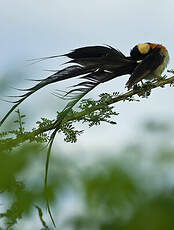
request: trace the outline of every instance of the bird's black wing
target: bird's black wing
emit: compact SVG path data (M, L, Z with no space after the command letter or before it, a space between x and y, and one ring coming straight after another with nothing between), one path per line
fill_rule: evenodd
M100 57L107 54L109 51L110 53L110 47L102 46L85 46L87 47L83 47L72 50L71 52L66 54L66 56L72 59L86 58L93 57Z
M78 48L69 53L68 53L64 55L72 59L67 63L78 63L84 66L96 64L102 65L101 64L107 65L105 64L112 65L122 62L122 61L127 58L118 50L117 50L110 46L86 46L88 47L84 47Z
M86 58L93 57L100 57L108 55L110 53L118 55L118 52L121 57L125 57L121 52L117 50L110 46L86 46L88 47L83 47L75 49L69 53L64 55L72 59Z
M142 80L151 74L155 71L155 69L163 63L165 57L163 53L161 52L160 48L155 48L152 52L143 59L137 66L131 75L131 76L126 84L126 85L128 88L129 89L135 84Z

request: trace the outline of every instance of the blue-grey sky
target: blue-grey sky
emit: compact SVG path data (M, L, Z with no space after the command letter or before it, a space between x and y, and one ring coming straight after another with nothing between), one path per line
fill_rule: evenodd
M40 63L36 65L28 66L24 60L32 58L65 53L72 49L82 46L108 44L121 50L124 54L128 55L132 47L138 43L149 42L161 43L166 46L170 54L170 61L168 68L174 68L173 61L174 57L173 32L174 16L173 12L174 8L174 1L170 0L163 1L159 0L148 1L142 0L90 0L86 1L78 0L24 0L1 0L0 15L0 29L1 33L0 40L0 74L3 78L7 71L11 71L10 76L6 76L10 86L27 87L33 83L25 81L26 78L34 78L39 79L45 77L49 73L41 71L44 69L57 69L65 59L58 59ZM80 126L86 130L77 143L78 144L65 144L62 137L57 138L57 145L61 147L64 151L70 154L75 153L79 149L87 154L95 148L99 153L102 147L107 147L108 151L119 148L126 140L134 140L142 138L141 133L137 133L140 122L146 119L159 119L162 121L172 120L174 115L173 102L174 91L172 87L163 88L154 90L148 99L141 99L141 102L121 103L115 105L115 110L121 114L116 119L118 125L114 126L108 125L104 125L90 129L85 126ZM72 84L72 80L61 83L57 83L42 90L23 103L20 108L27 113L28 118L33 117L31 113L30 108L35 110L33 123L41 116L55 117L56 108L64 104L49 93L55 89L64 89ZM105 92L125 91L124 85L129 76L124 76L119 79L115 79L100 86L88 96L97 98L98 94ZM10 105L0 101L3 115L7 111ZM17 93L9 88L9 92L0 92L0 96ZM19 78L15 75L13 80L13 70L16 69L21 73Z

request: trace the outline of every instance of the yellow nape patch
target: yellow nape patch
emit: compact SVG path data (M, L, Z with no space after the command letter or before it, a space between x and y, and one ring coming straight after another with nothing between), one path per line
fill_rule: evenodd
M147 54L148 53L150 49L150 45L146 43L142 44L139 44L137 45L138 49L141 54Z

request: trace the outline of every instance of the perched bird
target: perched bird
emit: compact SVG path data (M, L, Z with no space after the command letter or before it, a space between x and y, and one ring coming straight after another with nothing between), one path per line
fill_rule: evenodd
M46 59L59 57L64 56L72 59L64 64L70 64L70 66L64 68L56 72L50 76L41 80L36 80L40 82L33 87L22 90L27 92L26 93L18 97L21 98L14 102L13 101L14 105L3 118L0 122L0 127L14 109L20 104L27 98L34 93L45 86L53 83L71 78L80 76L80 78L85 80L72 87L75 87L65 95L68 95L74 92L79 93L81 97L90 91L94 88L99 84L113 79L117 77L129 74L130 77L126 84L126 88L130 89L136 84L144 79L159 79L162 73L167 65L169 58L168 52L166 48L160 44L148 43L143 43L135 46L130 52L130 56L126 56L118 50L110 46L90 46L86 47L78 48L74 50L69 53L62 55L46 57L36 60L41 61Z
M169 59L169 55L167 49L163 46L159 44L149 43L145 43L143 44L139 44L137 45L131 50L130 55L131 59L136 60L137 60L137 64L136 68L132 72L130 77L126 84L129 90L133 85L144 79L149 80L155 79L159 80L161 79L161 75L168 63Z

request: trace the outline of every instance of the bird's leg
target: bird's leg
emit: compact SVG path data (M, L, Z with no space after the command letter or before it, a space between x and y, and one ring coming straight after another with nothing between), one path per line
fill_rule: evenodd
M143 88L144 84L142 80L141 81L142 86Z
M163 80L163 77L158 75L156 77L158 81Z
M160 75L155 75L154 80L153 78L152 82L159 81L163 79Z

